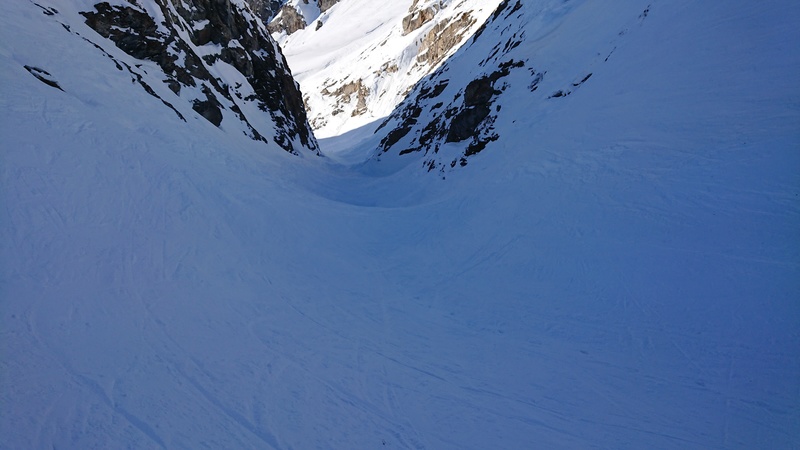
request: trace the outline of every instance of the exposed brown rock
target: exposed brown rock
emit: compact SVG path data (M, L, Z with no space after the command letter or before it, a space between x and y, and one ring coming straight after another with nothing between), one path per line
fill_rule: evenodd
M343 107L351 102L353 93L357 96L357 102L355 107L351 114L354 117L363 114L367 111L367 107L366 100L370 92L368 88L364 86L362 80L359 79L340 86L337 90L331 91L327 87L320 92L324 95L338 97L338 100L333 115L336 115L344 112Z
M406 35L418 29L423 25L433 19L437 13L437 9L432 6L421 10L415 10L402 19L403 35Z
M394 62L389 61L385 63L377 70L373 72L375 75L379 75L395 73L399 71L398 65Z
M442 61L446 54L456 45L461 42L468 28L477 21L468 13L466 12L451 21L437 23L426 35L423 39L419 54L416 59L421 63L428 65L435 65Z
M317 2L321 12L323 13L330 9L332 6L339 2L339 0L317 0Z

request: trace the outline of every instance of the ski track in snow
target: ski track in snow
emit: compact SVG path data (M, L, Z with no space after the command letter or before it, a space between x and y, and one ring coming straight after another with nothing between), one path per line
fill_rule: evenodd
M614 67L544 113L508 103L502 106L520 125L498 122L497 126L532 130L523 136L510 134L445 182L409 167L380 178L325 161L294 158L191 119L189 126L138 89L97 50L64 32L55 20L28 2L14 2L0 24L1 111L0 210L0 448L348 448L465 449L506 448L795 448L800 440L800 250L797 245L800 98L794 77L800 58L775 42L800 15L794 3L715 5L684 1L654 5L645 28L614 51ZM729 77L721 32L750 23L747 47ZM64 90L56 90L31 76L22 66L43 66ZM51 45L14 46L32 31ZM68 12L71 2L40 0L40 4ZM576 26L568 22L545 37L550 42ZM674 53L695 42L699 55ZM690 6L708 19L684 12Z

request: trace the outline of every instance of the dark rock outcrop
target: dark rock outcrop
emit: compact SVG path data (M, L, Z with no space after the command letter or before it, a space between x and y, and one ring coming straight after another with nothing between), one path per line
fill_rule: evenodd
M286 2L286 0L247 0L249 6L262 20L266 24L277 14L280 9Z
M339 0L317 0L317 3L320 9L323 13L330 9L332 6L339 2Z
M38 80L49 86L63 91L63 89L53 77L50 73L45 70L40 68L27 65L23 65L25 69Z
M230 120L239 120L253 139L268 141L267 136L288 152L297 153L301 147L317 152L317 143L308 124L301 94L278 47L250 9L232 4L229 0L152 0L160 9L164 19L160 24L135 2L128 6L112 6L105 2L96 4L93 11L82 12L87 24L100 35L113 41L121 50L136 59L153 61L163 70L164 82L176 95L189 101L195 111L218 127ZM242 75L229 80L217 75L227 70L215 70L216 64L226 64ZM197 49L206 46L200 54Z
M427 85L420 87L412 103L408 102L385 121L381 127L394 123L394 128L387 132L380 144L381 152L386 152L397 145L413 130L418 127L419 118L426 109L431 113L431 119L399 151L400 155L419 152L432 156L423 165L430 170L444 165L436 162L436 155L443 144L468 141L467 146L462 156L451 161L450 167L466 165L466 157L474 155L483 150L489 142L496 140L499 136L494 131L493 125L499 108L493 108L495 99L502 91L497 85L499 80L509 75L512 69L524 66L524 62L510 60L500 64L497 70L487 75L481 76L469 82L456 96L446 109L441 113L435 112L444 105L441 101L430 106L430 101L439 98L448 85L448 80L444 80L433 86Z
M479 125L491 112L489 105L485 104L481 104L461 110L452 120L448 129L446 138L446 142L460 142L474 136Z

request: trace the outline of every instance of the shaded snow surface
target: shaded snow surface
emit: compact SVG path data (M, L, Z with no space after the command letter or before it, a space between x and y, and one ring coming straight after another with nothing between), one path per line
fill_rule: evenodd
M798 7L795 2L657 2L651 7L649 21L592 81L551 109L530 117L524 104L506 104L502 137L445 181L412 165L381 177L319 158L296 158L219 130L196 118L185 123L136 86L93 46L69 39L57 20L26 0L8 2L0 19L1 139L0 168L0 448L273 448L280 449L721 448L795 448L800 440L800 124ZM24 65L44 69L63 91L35 79ZM349 163L365 150L329 141ZM589 28L602 13L581 14ZM38 2L64 8L65 2Z

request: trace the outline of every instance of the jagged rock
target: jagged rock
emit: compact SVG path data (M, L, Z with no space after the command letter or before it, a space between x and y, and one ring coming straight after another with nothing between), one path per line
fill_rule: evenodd
M327 87L321 91L323 95L338 97L335 114L343 112L345 107L351 103L353 94L357 96L356 104L350 115L353 117L363 114L367 110L366 100L370 92L368 88L363 85L363 80L359 79L358 80L346 83L335 90L331 92Z
M193 109L210 122L216 126L220 126L223 117L220 103L213 94L208 90L204 90L204 94L206 94L207 99L204 101L194 100L193 105Z
M416 10L410 11L410 14L403 18L402 22L403 30L403 35L406 35L420 28L421 26L430 21L435 17L437 10L435 7L431 6L420 10Z
M321 12L325 12L331 8L334 5L340 1L338 0L317 0L317 3L319 7Z
M453 118L448 131L446 142L459 142L465 140L474 136L479 124L489 115L490 109L488 105L479 105L466 108L460 112Z
M382 153L388 152L391 148L399 146L399 156L422 151L428 156L423 165L430 170L445 167L435 156L444 143L454 143L469 141L461 156L449 162L450 168L467 165L467 157L477 154L486 148L487 144L499 138L493 128L500 106L494 107L495 100L502 91L497 85L499 80L509 75L512 69L523 67L525 62L512 59L499 64L497 70L470 81L453 99L441 114L432 112L443 107L444 102L437 102L430 106L430 100L439 99L449 84L449 80L442 80L435 84L425 84L418 87L415 93L406 101L405 105L385 120L376 132L390 124L395 124L386 133L379 146ZM431 119L426 123L419 123L419 117L427 110Z
M491 112L491 101L493 96L501 92L494 89L492 77L484 76L470 82L465 89L464 93L463 108L452 120L448 130L446 142L459 142L475 136L479 125Z
M297 153L297 144L318 153L318 147L307 120L302 96L277 45L266 30L247 7L234 5L228 0L153 0L163 15L163 23L159 24L133 1L130 6L110 5L106 2L96 4L93 11L82 12L87 24L99 34L111 40L123 51L134 58L153 61L163 70L167 87L178 96L183 95L183 87L200 87L203 94L200 98L189 98L192 108L214 125L219 126L227 120L240 119L252 138L265 141L264 132L271 134L274 141L286 151ZM249 86L243 86L242 81L230 82L211 74L210 68L222 61L239 72ZM264 118L256 117L253 108L247 108L249 116L243 112L243 105L253 103L268 116L274 127L265 125ZM193 50L193 46L203 46L214 43L217 50L204 51L202 58ZM139 81L151 95L158 96L139 76ZM186 30L193 45L189 45L179 30ZM166 104L171 105L165 99L158 97ZM252 124L259 124L260 130Z
M432 66L437 65L447 55L450 50L464 38L464 33L476 22L469 13L465 12L452 21L437 23L426 35L423 39L421 47L417 59L420 63Z
M291 34L307 26L305 19L295 7L289 4L285 4L280 10L273 21L268 24L268 29L270 33L279 33L284 32L288 34Z
M357 102L355 107L351 114L352 118L353 117L364 114L367 109L366 99L368 92L367 89L359 90L358 95Z
M523 21L510 17L522 8L520 1L503 0L475 34L469 47L457 61L473 61L469 67L458 66L458 70L473 70L479 75L458 88L451 79L451 63L447 62L410 92L404 101L381 125L375 132L381 137L378 153L372 159L376 162L411 154L419 154L422 167L429 171L437 171L443 177L447 170L467 165L469 158L489 148L490 143L501 138L495 128L502 106L498 99L509 85L506 79L515 69L526 67L526 61L507 56L524 41ZM436 60L438 51L443 51L451 41L460 41L459 35L474 19L466 12L451 21L438 23L426 34L422 46L425 50L417 58L420 63ZM506 38L499 42L476 44L488 27ZM540 72L529 67L530 91L535 91L544 78L546 71ZM581 84L589 78L584 75L577 83ZM462 79L459 73L454 79Z
M394 119L400 119L400 124L390 131L387 134L381 141L379 146L383 153L387 151L410 132L417 123L423 108L419 105L426 100L437 97L445 90L449 82L445 80L432 87L423 85L420 89L415 102L406 104L404 108L397 110L393 115L389 117L377 128L376 133L387 125ZM419 151L430 143L434 135L442 136L446 133L442 131L440 119L432 122L426 126L422 136L419 141L420 146L412 146L401 151L400 154L404 154ZM452 114L445 113L445 116L452 117Z
M246 0L251 8L262 20L266 24L277 14L280 9L286 2L286 0Z
M82 14L86 17L86 23L99 34L114 41L118 47L130 55L138 59L149 59L153 60L159 56L165 54L167 36L158 32L158 27L153 19L146 13L130 7L113 7L108 3L99 3L95 5L96 12L86 12Z
M491 100L492 96L499 92L494 89L492 79L489 77L481 77L469 83L465 89L464 96L464 102L465 106L470 107L487 104Z

